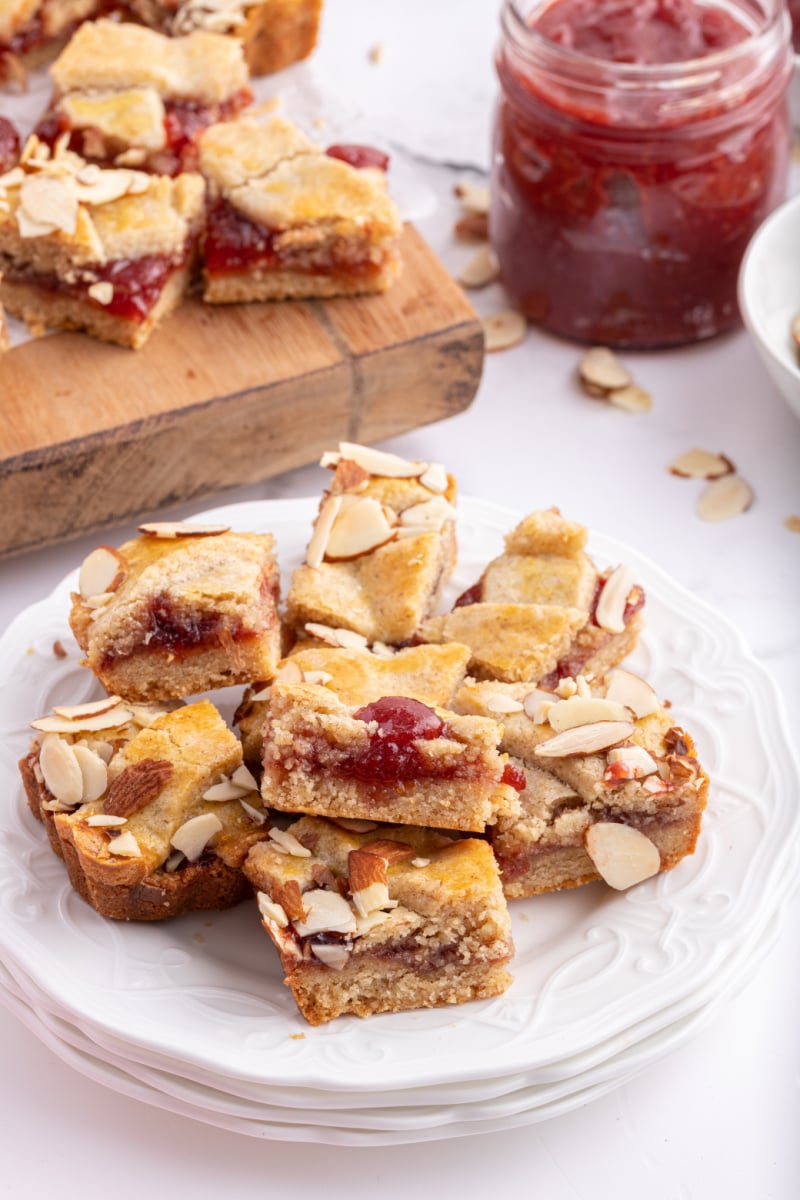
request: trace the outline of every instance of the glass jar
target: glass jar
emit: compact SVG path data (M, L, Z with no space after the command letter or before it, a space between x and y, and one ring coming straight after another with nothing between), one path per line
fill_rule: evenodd
M580 6L581 0L505 0L497 65L501 86L494 136L490 236L509 295L531 320L556 333L585 342L642 348L676 345L710 337L737 324L736 284L739 264L752 233L786 194L790 140L786 93L791 66L790 22L783 0L725 0L706 6L702 0L644 0L645 8L720 13L735 25L742 40L688 61L637 64L594 57L546 38L536 27L537 20L560 5ZM625 0L587 0L603 18L603 7L625 8ZM632 24L627 38L635 48L637 33ZM626 5L633 13L643 0Z

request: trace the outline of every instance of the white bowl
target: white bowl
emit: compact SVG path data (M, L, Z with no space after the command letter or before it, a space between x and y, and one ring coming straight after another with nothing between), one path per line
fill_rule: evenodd
M744 322L771 377L792 408L800 417L800 358L790 333L791 322L800 311L800 196L776 210L759 228L750 243L741 266L738 291L740 309Z

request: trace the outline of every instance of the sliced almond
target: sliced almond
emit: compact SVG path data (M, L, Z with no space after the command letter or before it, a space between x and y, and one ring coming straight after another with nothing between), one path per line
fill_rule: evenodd
M636 413L652 411L653 399L651 394L645 389L635 384L629 384L624 387L611 391L608 395L609 403L627 412Z
M460 181L454 187L454 193L467 213L488 214L490 206L490 190L487 185L475 184L468 181Z
M382 642L378 641L372 644L370 648L371 653L377 657L383 659L388 659L394 657L396 649Z
M53 796L64 805L74 806L81 803L83 794L83 779L81 769L72 746L54 733L49 733L42 740L39 756L39 764L46 787Z
M419 482L430 491L439 494L445 492L448 486L448 475L442 463L431 463L419 478Z
M228 532L231 526L222 524L202 524L187 522L153 522L139 525L138 530L141 534L161 539L172 539L184 537L202 537L219 535Z
M311 851L304 846L295 836L288 831L274 827L269 830L269 840L275 844L276 848L285 853L295 857L301 857L305 858L311 856Z
M661 866L660 854L653 842L642 833L630 826L609 822L599 822L589 826L584 836L586 851L598 872L608 885L617 890L624 890L658 873Z
M357 503L340 512L329 533L325 554L326 561L349 561L369 553L395 538L395 528L387 519L385 507L371 497L359 497Z
M274 901L265 893L259 892L257 895L257 900L260 912L265 921L271 922L280 928L288 928L289 922L286 912L280 904Z
M293 922L298 936L304 937L314 933L326 932L354 933L357 929L355 914L346 900L338 893L325 889L313 889L303 894L303 903L306 910L305 920Z
M371 831L377 828L377 823L371 820L356 818L350 818L332 817L328 819L338 826L349 832L362 833Z
M299 921L305 919L306 911L299 883L296 879L289 879L284 884L274 883L273 888L273 899L281 905L290 921Z
M468 212L455 223L453 231L456 238L461 241L474 243L488 240L489 235L488 220L488 214Z
M305 678L304 674L298 663L290 659L278 669L275 678L275 682L294 685L302 683Z
M259 786L255 778L252 773L246 765L242 764L232 773L231 782L236 785L248 791L259 792Z
M335 634L337 641L337 645L345 649L366 649L368 645L368 641L365 636L349 629L336 629Z
M203 794L203 800L210 802L222 802L240 799L248 793L249 789L237 786L230 779L226 779L208 788Z
M630 737L635 728L634 722L614 721L602 721L565 730L537 746L534 752L536 756L550 758L592 754L616 745Z
M124 557L112 547L101 546L91 552L82 563L79 573L78 586L81 597L85 600L102 594L113 593L121 584L127 574L127 563Z
M122 857L142 857L142 850L132 832L128 830L115 837L109 842L108 849L112 855Z
M174 774L174 764L167 759L150 759L136 761L128 765L112 781L103 804L103 811L111 815L130 816L147 806L162 792Z
M104 306L110 304L114 297L114 289L113 284L109 281L96 281L89 286L87 290L88 295L98 303Z
M423 868L429 865L432 859L422 857L418 857L411 860L412 865L417 868Z
M306 554L306 563L309 567L318 568L323 562L331 530L340 510L343 498L339 495L328 497L324 502L317 517Z
M366 918L371 912L397 907L398 901L390 899L387 880L387 862L383 857L370 853L369 847L350 851L348 858L349 887L357 915Z
M312 955L326 966L334 970L342 970L346 965L350 957L350 949L344 944L311 944Z
M569 676L560 680L557 685L555 691L558 696L562 699L567 699L578 693L577 680Z
M439 495L420 503L412 505L402 511L399 518L401 526L411 526L433 532L440 531L446 522L455 520L457 514L452 505L443 496Z
M82 793L82 802L86 803L99 799L104 793L108 785L108 770L105 760L81 743L77 743L72 746L73 753L78 763L81 773L83 782Z
M96 813L86 818L85 822L87 826L101 828L106 827L110 828L122 826L127 822L127 818L119 816L115 816L102 813Z
M339 647L339 643L336 630L329 626L315 622L307 622L304 627L305 631L312 636L334 647Z
M633 569L626 565L620 565L611 572L602 589L596 608L595 619L600 627L611 633L621 633L625 630L624 613L628 596L634 583Z
M546 723L549 710L555 701L552 694L540 689L535 689L525 695L523 702L523 707L526 714L536 725Z
M91 732L111 729L127 724L132 718L131 710L122 704L117 706L97 716L67 719L53 716L40 718L30 723L32 727L42 732L65 733Z
M249 818L259 825L264 824L267 819L267 815L266 811L257 809L252 805L243 799L240 799L240 805Z
M642 718L658 711L660 706L656 692L644 679L622 668L617 668L612 672L606 692L606 699L614 701L631 709L637 718Z
M679 477L709 480L724 476L735 471L735 467L731 460L724 455L711 453L705 450L696 448L683 453L671 462L667 468L669 472Z
M133 722L140 728L148 728L158 719L173 710L169 707L155 703L130 704Z
M517 310L509 309L494 314L483 321L484 341L484 346L487 353L496 352L511 348L522 342L526 336L528 327L527 320L523 314Z
M569 699L557 701L550 707L547 718L550 725L556 732L602 722L628 722L631 718L630 710L621 704L611 700L592 697L588 698L577 695Z
M182 824L175 832L170 840L172 846L183 853L190 862L194 862L200 857L211 838L223 828L222 823L214 813L205 813L191 818Z
M696 510L697 514L701 519L711 522L723 521L744 513L751 507L754 497L752 490L745 480L735 474L728 474L711 482L700 497Z
M371 475L392 478L411 478L420 476L427 468L428 464L418 460L411 461L394 454L354 443L343 442L339 444L339 457L354 461Z
M392 839L377 839L368 843L363 847L369 854L378 856L384 859L389 867L414 857L415 852L412 846L406 843Z
M80 720L85 717L98 716L108 712L121 703L121 697L113 695L82 704L70 706L54 706L53 713L68 720Z
M480 289L494 282L499 278L500 270L498 260L488 245L480 248L469 262L462 268L457 277L457 281L466 289Z
M509 714L523 712L524 708L523 703L504 693L496 692L498 693L492 693L485 699L484 706L490 712L500 714Z
M628 370L612 351L605 347L594 347L585 353L579 364L579 378L584 391L592 397L607 398L610 392L622 389L634 383Z
M608 761L610 765L624 768L624 776L619 774L618 778L639 779L658 772L658 764L645 748L637 745L632 745L611 749L608 753Z
M271 686L268 685L260 689L248 697L249 703L253 703L267 701L269 700L271 693Z

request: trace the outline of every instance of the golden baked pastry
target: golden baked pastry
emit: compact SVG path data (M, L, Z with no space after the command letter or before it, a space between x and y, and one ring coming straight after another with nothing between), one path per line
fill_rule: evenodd
M101 546L84 560L79 579L79 590L73 594L70 624L89 667L108 690L132 700L170 699L272 675L280 655L280 632L277 611L279 581L271 534L233 533L227 527L164 523L141 527L142 535L116 550Z
M257 891L263 925L278 949L285 975L303 1017L314 1026L346 1013L360 1016L461 1003L502 993L512 981L506 969L513 952L510 922L492 853L485 841L471 839L452 840L431 830L385 825L357 833L320 818L304 818L250 850L243 869Z
M24 90L26 83L26 68L34 66L52 53L81 21L93 16L103 5L104 0L3 0L0 10L0 84L7 82L14 83Z

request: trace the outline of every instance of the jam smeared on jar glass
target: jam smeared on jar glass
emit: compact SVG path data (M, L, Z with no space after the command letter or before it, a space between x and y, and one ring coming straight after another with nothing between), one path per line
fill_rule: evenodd
M20 147L18 134L12 123L0 115L0 174L4 174L12 168L18 160Z
M789 138L785 95L791 64L787 16L780 0L731 0L728 4L687 0L506 0L497 65L502 87L495 132L490 235L510 297L534 322L579 341L638 347L678 345L714 335L737 324L736 285L740 261L753 232L786 193Z
M433 709L419 701L406 697L390 696L381 698L357 710L354 714L355 719L368 723L377 722L377 729L370 734L369 747L365 754L347 759L341 766L348 774L365 781L397 781L431 774L430 768L414 743L447 736L447 727Z

